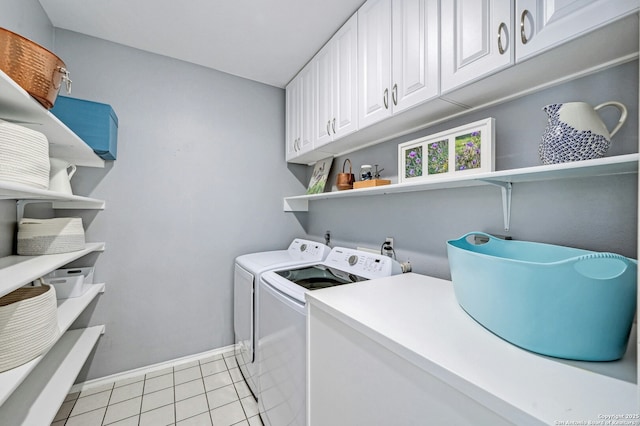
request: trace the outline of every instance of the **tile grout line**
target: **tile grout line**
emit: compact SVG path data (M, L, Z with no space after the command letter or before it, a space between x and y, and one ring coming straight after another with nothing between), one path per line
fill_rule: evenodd
M212 425L213 425L213 420L211 412L212 411L211 406L206 388L204 381L204 374L202 370L202 364L201 360L198 360L198 367L200 371L201 378L206 401L207 401L207 412Z

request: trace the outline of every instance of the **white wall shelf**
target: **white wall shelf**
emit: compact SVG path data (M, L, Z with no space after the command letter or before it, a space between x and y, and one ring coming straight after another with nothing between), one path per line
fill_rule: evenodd
M33 281L54 270L86 255L92 252L103 251L106 243L100 242L98 243L87 243L83 250L58 254L35 256L28 256L12 255L0 259L0 297L20 287Z
M97 156L90 147L55 116L34 99L13 80L2 71L0 71L0 118L27 127L45 134L49 142L50 157L65 159L71 163L80 166L104 168L104 160Z
M0 419L10 419L12 425L47 425L51 423L73 383L100 336L104 333L105 326L101 325L82 329L67 331L53 347L48 352L24 381L0 408Z
M54 203L54 208L81 209L97 209L101 210L105 208L105 201L77 195L70 195L58 192L31 187L27 185L4 181L0 181L0 199L7 200L37 200L50 201Z
M105 283L91 284L83 295L73 298L58 300L58 322L62 340L63 335L88 305L99 293L103 293L105 289ZM7 371L0 373L0 406L5 403L21 384L32 372L47 355L44 354L22 365ZM0 412L5 408L0 407Z
M638 166L639 154L629 154L619 156L607 157L591 160L539 166L459 176L446 176L440 179L426 180L415 182L332 192L318 194L294 196L284 198L284 212L305 212L309 210L309 202L317 200L379 195L477 186L484 185L498 185L502 190L505 226L505 230L509 228L511 193L514 183L531 182L547 180L633 173L638 173Z

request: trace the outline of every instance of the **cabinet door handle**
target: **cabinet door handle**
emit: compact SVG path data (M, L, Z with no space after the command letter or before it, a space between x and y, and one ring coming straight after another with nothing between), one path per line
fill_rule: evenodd
M503 22L499 25L498 32L498 48L499 52L501 55L505 53L505 48L503 47L502 40L502 34L504 30L505 34L507 32L507 28L506 24Z
M334 116L332 123L332 129L334 134L336 133L335 126L336 120Z
M327 126L326 127L328 136L330 136L331 135L330 130L330 120L327 122Z
M525 33L525 21L526 15L530 14L530 12L526 9L524 9L521 15L520 23L521 41L523 45L527 44L528 40Z
M388 89L389 88L385 89L383 96L383 102L386 110L387 108L388 110Z
M392 91L392 99L394 107L396 104L397 106L397 84L394 84Z

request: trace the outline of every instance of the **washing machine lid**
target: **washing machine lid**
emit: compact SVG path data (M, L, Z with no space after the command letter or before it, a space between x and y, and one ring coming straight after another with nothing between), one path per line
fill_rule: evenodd
M289 246L287 250L280 250L252 253L238 256L235 262L248 271L255 275L259 275L268 270L279 268L283 268L299 264L304 264L324 261L330 252L330 248L324 244L309 240L301 239L294 239Z

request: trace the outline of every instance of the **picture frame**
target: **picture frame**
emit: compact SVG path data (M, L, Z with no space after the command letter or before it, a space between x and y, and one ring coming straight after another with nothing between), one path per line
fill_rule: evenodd
M314 167L307 190L306 194L316 194L324 192L327 180L329 175L333 160L333 157L330 157L323 160L318 161L314 166Z
M405 183L429 179L450 178L455 175L460 176L494 171L495 153L494 155L495 123L495 118L487 118L414 140L398 144L398 183Z

